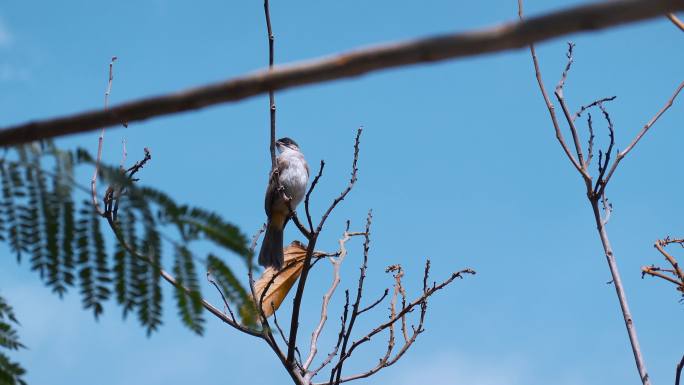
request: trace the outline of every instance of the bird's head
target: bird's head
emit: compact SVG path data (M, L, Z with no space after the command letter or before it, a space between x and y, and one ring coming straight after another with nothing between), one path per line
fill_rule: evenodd
M295 141L290 138L286 137L277 140L275 144L279 152L283 152L287 149L295 151L300 152L300 151L299 147Z

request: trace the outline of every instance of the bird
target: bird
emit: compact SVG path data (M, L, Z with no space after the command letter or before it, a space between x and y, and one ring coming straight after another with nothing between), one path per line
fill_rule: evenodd
M276 166L278 179L274 178L275 169L270 173L269 180L265 196L265 211L268 219L265 233L258 258L259 264L267 268L271 267L280 270L284 263L283 242L283 233L285 226L290 218L290 209L294 210L304 197L309 178L309 167L297 143L290 138L284 137L274 142L279 153L276 159ZM284 196L289 200L289 205Z

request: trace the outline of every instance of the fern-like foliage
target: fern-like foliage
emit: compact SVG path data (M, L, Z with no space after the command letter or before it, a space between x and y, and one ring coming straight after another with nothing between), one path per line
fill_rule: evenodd
M179 282L189 290L174 289L179 316L185 325L198 334L203 333L203 323L199 274L192 248L193 242L206 241L219 251L204 261L227 300L237 310L244 324L251 324L254 319L247 292L225 261L217 256L223 253L235 256L248 266L252 262L247 239L237 227L211 211L175 202L170 196L156 189L131 181L120 167L100 165L100 186L109 186L120 193L116 203L117 216L111 224L95 211L88 187L76 183L74 175L80 167L93 172L94 158L86 150L62 151L49 142L6 149L0 164L0 242L6 243L17 262L28 259L30 266L57 295L62 296L76 285L85 309L92 312L96 320L103 312L105 303L111 298L121 306L124 317L134 313L149 335L161 325L163 291L160 267L169 266ZM11 364L0 356L0 368Z
M173 268L173 272L176 278L181 285L189 290L187 291L181 288L176 288L175 295L177 302L180 316L186 325L190 325L196 333L202 334L204 321L201 315L203 308L201 304L201 297L199 284L197 277L194 260L191 252L185 246L178 246L175 251L176 256Z
M3 350L7 350L11 351L20 349L25 347L20 342L16 331L12 325L20 325L14 314L13 310L4 298L0 297L0 385L24 385L26 384L22 377L26 372L18 363L12 362Z

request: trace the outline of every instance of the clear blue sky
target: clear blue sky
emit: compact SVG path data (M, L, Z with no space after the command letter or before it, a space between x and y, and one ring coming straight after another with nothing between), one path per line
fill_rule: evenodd
M432 299L425 332L401 362L362 383L504 385L586 385L639 383L607 266L580 179L560 151L535 82L529 56L525 50L394 70L353 79L277 93L279 134L296 138L312 165L324 158L328 165L313 207L319 212L347 182L354 131L364 125L358 186L331 219L320 247L332 250L347 218L360 230L367 209L375 209L368 289L368 299L392 283L383 268L392 263L403 263L415 294L425 256L432 259L435 280L467 265L480 273L456 284ZM267 50L261 1L72 1L62 2L3 2L0 6L0 121L2 125L102 106L109 57L118 55L111 103L220 80L265 67ZM169 290L162 330L148 339L133 318L122 322L119 308L110 305L99 323L81 308L76 290L60 301L6 251L0 274L0 291L15 307L23 326L19 330L28 350L15 355L28 369L29 384L284 384L290 380L265 345L208 318L206 336L198 337L179 325ZM143 181L170 193L179 200L216 210L251 234L264 220L262 202L269 162L267 96L156 120L107 131L105 159L118 162L121 139L126 138L131 158L149 145L154 159L141 175ZM684 309L671 285L639 277L641 265L662 262L651 243L667 234L684 236L681 169L684 134L684 101L677 102L622 165L607 192L615 208L609 228L653 384L672 384L675 364L684 352ZM486 26L516 18L516 1L306 1L291 3L275 0L272 9L278 63L290 62L381 42ZM574 107L601 96L619 95L610 106L620 149L665 102L684 75L684 35L664 18L604 32L568 37L577 43L576 61L565 92ZM548 87L553 87L564 64L565 38L540 45L539 54ZM314 318L331 273L327 267L313 273L305 310ZM62 147L84 146L96 151L96 132L59 140ZM381 343L359 355L349 369L374 365L383 347ZM359 244L343 270L343 288L355 285ZM527 0L527 15L564 6L570 2ZM338 324L334 313L321 350L326 352ZM304 322L301 339L307 345L312 322ZM384 308L360 330L385 317ZM218 301L213 292L205 290L207 298Z

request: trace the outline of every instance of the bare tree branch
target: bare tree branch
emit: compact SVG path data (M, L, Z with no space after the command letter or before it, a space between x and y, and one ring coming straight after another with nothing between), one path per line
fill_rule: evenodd
M324 160L321 160L320 163L319 170L306 194L305 199L305 211L309 228L309 233L314 231L309 207L310 198L311 194L322 176L323 171L325 164Z
M105 130L104 125L101 129L98 141L98 148L96 157L94 173L91 182L91 190L93 207L99 215L103 216L104 212L100 207L97 196L97 180L99 172L99 168L101 161L103 146L103 142ZM113 56L109 64L109 73L107 86L104 98L104 110L108 110L109 100L109 95L110 95L113 82L113 65L117 58L116 56Z
M221 297L224 304L224 315L226 310L230 315L233 322L237 323L236 319L232 310L223 292L220 288L217 283L213 278L211 272L208 270L206 274L207 279L209 283L211 283L214 287L219 293Z
M592 31L661 16L667 13L684 10L684 3L679 0L621 0L595 3L578 6L527 19L516 23L506 23L485 29L443 35L359 49L330 57L275 68L208 85L125 103L104 111L93 111L4 127L0 132L0 143L6 146L47 138L88 131L118 124L122 121L130 122L143 120L156 116L193 110L215 104L235 101L272 91L356 76L389 68L484 54L519 48L538 42L581 31Z
M571 120L574 121L579 117L580 117L583 112L591 108L596 106L600 103L602 103L615 100L617 96L612 96L610 97L606 97L596 100L591 103L590 104L581 106L579 110L573 115Z
M372 337L387 329L392 325L401 320L404 316L412 311L417 306L423 306L427 299L437 291L445 287L458 278L462 278L466 275L473 275L477 273L470 269L465 269L454 273L448 279L438 284L434 284L430 287L426 285L422 295L410 303L403 309L394 316L374 329L364 336L352 343L347 353L339 358L341 362L350 357L354 350L364 343L370 341ZM340 378L339 383L350 381L358 378L362 378L362 375L356 375L346 378ZM314 384L316 385L329 385L337 383L332 381ZM421 317L424 317L424 313L421 313ZM337 368L337 365L333 370L334 372ZM415 332L419 332L418 327ZM425 278L424 283L428 279Z
M568 122L573 140L577 156L577 161L582 169L586 170L587 167L583 158L583 153L576 127L572 118L571 118L569 110L563 96L563 88L567 79L568 74L574 60L573 57L573 53L574 43L569 42L567 55L568 61L556 88L554 94L555 94L564 114L566 119Z
M356 298L352 306L352 310L349 323L341 345L340 360L331 372L330 383L338 384L340 380L344 360L348 353L347 350L347 346L352 333L355 322L359 314L361 298L362 298L364 279L365 281L368 259L368 255L370 244L370 229L372 221L372 211L369 211L367 215L366 224L364 235L363 254L363 258L358 281Z
M684 22L679 19L674 13L669 13L667 16L670 21L682 31L684 32Z
M680 246L684 246L684 239L680 239L667 237L661 240L657 240L654 244L654 247L662 254L673 269L667 269L655 266L654 265L642 267L642 279L645 275L649 275L663 279L676 285L678 290L684 295L684 272L673 255L666 251L664 248L671 244L679 244Z
M363 313L372 309L382 302L387 296L389 292L389 289L385 289L382 296L377 300L372 303L358 312L359 315Z
M349 290L345 290L345 304L343 310L343 314L341 317L341 325L336 345L323 362L315 370L311 371L309 375L309 380L318 374L324 367L328 365L337 354L346 332L346 325L348 317L349 303Z
M290 345L288 346L287 361L291 364L294 360L294 350L296 346L297 333L299 324L299 315L301 306L301 302L309 271L311 267L311 259L313 255L318 236L323 228L325 222L338 203L342 201L351 190L356 182L358 169L357 167L360 139L362 128L358 128L354 145L354 152L351 175L349 184L331 204L327 210L323 215L316 229L311 232L307 249L307 253L293 302L289 341ZM320 170L319 175L322 171L322 165Z
M673 105L674 101L684 87L684 81L682 81L676 89L672 96L668 100L664 106L658 111L654 117L649 120L633 140L627 148L620 152L618 154L612 166L605 179L604 185L608 183L620 162L634 147L648 131L655 122Z
M585 180L589 177L584 168L572 154L566 143L555 112L555 108L549 97L544 84L539 66L535 48L531 43L529 47L533 62L535 72L535 76L551 118L555 131L557 140L566 154L566 155L578 172L582 175ZM518 16L522 23L523 20L523 5L522 0L518 0ZM559 85L562 88L563 76ZM567 74L567 70L563 73Z
M320 320L312 335L309 354L303 365L303 370L308 370L313 361L318 350L317 343L326 321L328 317L328 305L340 281L340 267L344 260L347 254L346 244L353 236L362 234L356 233L350 233L347 228L339 242L339 257L330 257L329 259L333 267L333 280L331 286L323 297L322 303Z
M270 150L272 170L277 170L275 149L276 133L276 108L274 91L272 88L269 92L270 127ZM271 24L270 13L269 0L264 0L264 10L267 29L269 50L269 59L268 70L271 71L274 65L274 37Z
M606 228L612 209L605 195L606 186L620 161L636 144L652 125L671 105L674 99L684 86L683 82L668 102L642 130L628 147L624 151L619 152L609 171L607 172L615 140L613 124L603 102L610 99L601 99L581 108L579 112L570 115L562 94L562 90L572 59L572 45L568 55L569 60L556 90L556 95L562 107L568 125L572 133L579 161L575 159L563 139L553 106L550 102L541 78L538 61L532 43L530 49L539 87L548 108L557 138L568 158L583 178L586 188L586 195L590 203L599 235L609 267L627 331L640 379L644 385L650 385L650 380L643 357L625 291L621 280L614 253L607 234ZM599 175L592 187L592 178L587 171L588 161L583 163L581 150L577 136L577 131L574 124L575 119L584 111L594 106L600 108L608 124L610 142L606 152L599 151L599 159L598 163ZM590 157L593 150L593 141L594 137L591 116L588 120L590 135L588 144ZM522 20L522 0L518 0L519 16ZM601 204L605 212L605 216L601 216Z

